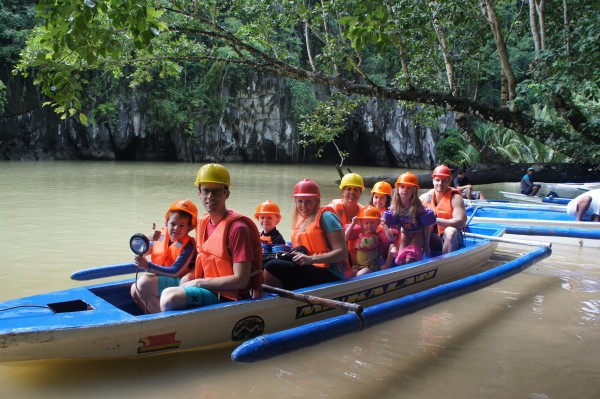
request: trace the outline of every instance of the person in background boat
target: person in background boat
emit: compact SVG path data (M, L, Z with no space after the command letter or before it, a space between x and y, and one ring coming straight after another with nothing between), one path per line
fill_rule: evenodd
M292 244L295 249L302 245L306 251L293 250L293 259L273 259L265 263L263 275L266 284L280 288L295 289L344 279L348 267L347 260L348 249L340 220L331 206L320 207L320 189L316 183L308 178L300 181L295 185L293 194L294 206L292 225Z
M533 183L533 174L536 170L532 167L529 167L526 174L522 178L520 182L520 193L523 194L533 196L537 195L538 192L542 185Z
M329 205L335 212L344 227L351 223L353 218L359 214L365 207L359 203L362 192L364 189L364 180L359 174L353 173L348 173L342 177L339 187L340 189L341 198L332 200ZM352 264L356 263L356 249L354 248L352 243L347 243L348 249L348 255Z
M197 207L188 199L176 201L170 206L165 215L165 225L160 232L155 230L156 225L154 223L151 231L148 235L150 246L146 254L134 256L134 266L154 275L143 276L132 285L130 291L133 298L140 308L147 310L143 297L150 295L159 296L162 290L172 279L181 278L189 272L191 262L196 254L195 241L189 234L196 226L198 212ZM151 255L151 263L146 259L146 255Z
M453 185L457 190L461 191L463 198L469 200L486 200L485 195L480 191L473 191L469 179L466 175L466 172L464 168L459 168L457 172L457 176L454 178Z
M433 250L441 250L445 254L459 249L464 245L464 241L462 231L466 223L466 211L461 192L450 186L452 178L450 169L444 165L440 165L434 169L432 176L434 188L421 196L420 199L424 206L432 210L436 217L436 224L433 229L430 239L430 248Z
M396 187L390 207L384 214L383 219L386 225L396 228L401 231L399 240L392 244L384 268L389 267L394 260L397 265L415 262L423 259L424 253L431 257L429 244L431 227L437 222L433 211L423 206L418 194L419 184L417 176L410 172L406 172L398 177L394 187Z
M260 238L262 243L263 253L272 251L273 246L286 245L286 241L280 232L275 228L281 219L280 207L275 203L267 199L266 201L258 205L254 215L263 230L260 234Z
M196 258L195 269L179 281L175 280L171 286L164 288L159 298L155 294L144 297L144 303L153 311L165 311L212 304L259 296L262 279L261 269L262 263L262 250L259 232L253 220L225 206L230 194L231 181L228 170L222 164L204 164L199 170L195 181L200 199L206 211L198 220L196 230L196 249L198 253Z
M359 215L352 219L352 223L347 226L345 232L345 238L347 242L352 242L357 251L356 254L356 263L351 266L357 276L379 270L383 260L381 253L382 246L389 243L394 240L394 234L382 220L382 216L380 212L376 207L369 205L360 212Z
M600 189L596 189L585 192L567 203L567 213L572 216L574 216L576 221L581 221L585 218L589 217L591 221L600 222Z

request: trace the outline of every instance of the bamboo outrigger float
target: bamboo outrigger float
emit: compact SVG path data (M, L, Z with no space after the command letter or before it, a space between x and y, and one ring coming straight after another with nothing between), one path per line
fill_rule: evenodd
M578 221L566 212L566 207L558 205L541 205L508 203L488 201L473 201L466 208L470 226L476 226L480 224L495 224L503 226L506 234L521 239L541 240L561 244L591 247L600 247L600 223L589 221L591 220Z

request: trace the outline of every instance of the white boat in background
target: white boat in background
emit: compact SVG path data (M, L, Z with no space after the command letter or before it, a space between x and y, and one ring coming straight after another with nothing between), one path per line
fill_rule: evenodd
M549 189L556 190L570 189L571 190L575 189L581 191L589 191L595 189L600 188L600 182L590 182L588 183L547 183L547 186Z
M544 203L560 205L565 205L573 198L555 197L549 196L543 197L537 196L532 196L519 193L500 191L501 194L507 199L523 203L527 203L540 204Z
M542 202L542 197L536 196L532 196L519 193L500 191L501 194L506 198L510 200L518 201L519 202L532 203L536 203L541 204Z

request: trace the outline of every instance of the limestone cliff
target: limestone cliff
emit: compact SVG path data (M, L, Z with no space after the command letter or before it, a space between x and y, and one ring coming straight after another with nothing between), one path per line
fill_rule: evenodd
M204 124L199 121L191 134L178 131L160 132L152 128L152 115L146 112L147 94L140 90L122 89L115 101L117 105L114 114L104 120L93 120L85 127L75 119L60 120L48 107L41 108L43 101L28 81L17 78L8 79L9 107L0 117L0 159L12 160L77 159L158 160L163 161L274 162L281 163L312 162L335 163L339 161L333 147L326 150L324 158L314 158L314 149L301 147L298 133L292 123L288 88L285 79L254 73L233 88L223 87L223 96L228 100L218 123ZM435 144L439 132L424 126L415 128L411 122L411 113L389 101L372 99L356 110L348 124L346 134L338 139L339 147L350 154L347 164L360 164L427 168L435 163ZM26 102L11 99L11 93L24 92L28 93ZM321 98L325 89L319 88Z

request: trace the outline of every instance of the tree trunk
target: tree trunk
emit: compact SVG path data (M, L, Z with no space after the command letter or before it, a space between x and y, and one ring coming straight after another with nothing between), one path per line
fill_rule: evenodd
M538 16L539 22L540 37L541 49L543 52L546 48L546 38L545 19L544 4L544 0L536 0L536 8Z
M565 52L566 56L570 56L570 34L569 36L570 24L568 15L568 11L567 0L563 0L563 22L564 38Z
M412 88L412 83L408 66L408 61L406 58L405 52L404 45L400 31L398 31L398 45L399 57L401 64L402 69L405 83L407 89ZM394 12L390 1L387 1L386 4L389 14L392 20L395 20Z
M506 43L502 34L500 22L495 12L493 3L489 0L481 0L480 4L482 8L482 11L488 22L492 30L501 62L502 70L506 76L509 99L511 101L516 98L516 80L510 64Z
M444 31L439 20L438 13L436 9L437 3L436 1L429 1L428 4L432 14L432 24L441 48L446 70L446 73L450 91L454 96L458 95L457 88L455 82L454 62L451 55L449 54L448 45Z
M534 45L535 55L535 61L539 60L541 51L541 42L539 32L537 24L535 0L529 0L529 11L530 27L532 35Z

